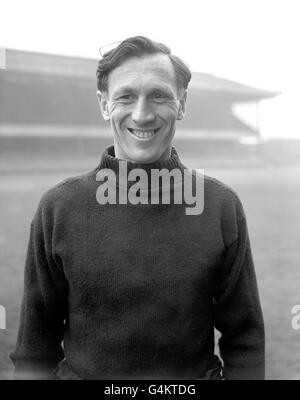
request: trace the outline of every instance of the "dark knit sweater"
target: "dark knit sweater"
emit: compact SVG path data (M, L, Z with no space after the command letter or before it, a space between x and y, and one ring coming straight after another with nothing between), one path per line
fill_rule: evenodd
M84 379L127 378L177 378L190 379L203 377L214 352L214 326L221 332L220 353L224 363L224 377L228 379L264 379L264 327L245 216L241 202L232 189L215 179L205 176L204 185L204 211L198 215L185 215L185 204L112 204L100 205L95 198L100 182L96 181L96 173L103 168L110 168L117 172L119 163L112 146L103 153L99 166L89 173L68 179L46 192L42 198L32 222L25 269L25 284L19 332L15 350L10 354L17 374L32 373L34 377L46 377L65 356L72 371ZM148 171L152 168L184 168L174 148L169 160L146 165L140 165L128 162L128 170L138 166Z

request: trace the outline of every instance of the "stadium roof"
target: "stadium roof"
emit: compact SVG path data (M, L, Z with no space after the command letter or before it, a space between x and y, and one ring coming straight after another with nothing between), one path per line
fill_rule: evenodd
M5 49L6 69L17 72L24 73L77 77L85 79L95 79L97 63L96 59L66 56L16 50L10 49ZM205 73L193 72L190 88L194 95L201 97L205 97L209 96L216 97L221 97L225 100L232 102L259 101L259 100L273 97L279 94L278 92L264 90L255 88L209 74Z
M201 93L205 96L216 93L221 94L225 97L226 96L234 101L254 101L273 97L279 94L279 92L263 90L249 86L230 80L212 75L212 74L193 72L191 83L191 88L198 91L201 95Z

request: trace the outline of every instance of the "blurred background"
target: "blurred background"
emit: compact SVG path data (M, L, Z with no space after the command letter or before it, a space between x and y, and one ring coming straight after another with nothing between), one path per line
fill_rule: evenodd
M299 211L300 197L300 130L298 102L300 89L299 68L300 61L297 51L297 40L300 36L296 0L263 0L227 1L211 0L182 2L174 0L144 2L136 0L107 2L89 0L81 1L25 1L11 0L1 2L0 47L0 304L6 308L6 329L0 329L0 379L11 379L12 366L7 355L15 345L23 286L23 273L30 222L42 194L50 187L67 177L91 170L96 166L105 147L113 142L108 125L101 118L96 97L96 71L99 47L135 35L143 35L168 44L174 53L184 59L193 71L188 97L186 118L179 123L174 144L185 166L204 169L206 173L231 186L239 195L245 207L266 326L267 379L300 379L300 331L292 328L292 307L300 302L300 251L299 247L300 229Z

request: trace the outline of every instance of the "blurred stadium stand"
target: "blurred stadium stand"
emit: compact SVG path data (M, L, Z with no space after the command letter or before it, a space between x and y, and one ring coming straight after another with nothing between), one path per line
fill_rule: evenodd
M97 60L57 55L45 54L5 49L6 68L0 70L0 142L1 170L14 166L49 167L54 166L71 167L73 163L89 164L91 160L100 155L104 147L112 142L109 126L101 117L96 96L96 76ZM266 150L266 144L260 142L259 126L254 122L251 126L239 119L233 111L233 106L239 103L248 103L259 104L260 100L276 96L279 93L262 90L208 74L194 72L188 95L186 118L178 124L175 143L184 158L203 161L204 165L213 164L260 163L272 158ZM253 144L245 146L245 142ZM51 162L56 158L56 163Z

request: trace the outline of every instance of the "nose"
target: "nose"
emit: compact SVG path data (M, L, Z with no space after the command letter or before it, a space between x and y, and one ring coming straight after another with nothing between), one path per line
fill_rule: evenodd
M154 121L155 120L155 116L151 107L147 102L147 100L143 98L140 98L135 104L132 113L132 119L135 124L139 126L145 125Z

